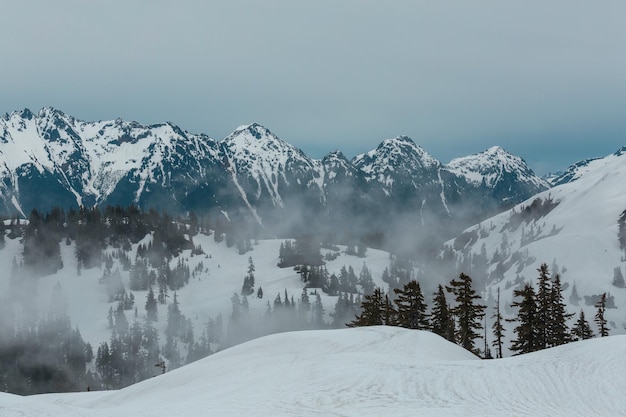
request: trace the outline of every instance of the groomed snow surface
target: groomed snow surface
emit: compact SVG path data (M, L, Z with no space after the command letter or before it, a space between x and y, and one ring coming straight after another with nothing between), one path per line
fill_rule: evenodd
M284 333L265 337L228 349L187 366L118 391L40 395L28 397L0 394L0 415L4 417L87 416L127 417L218 416L532 416L626 416L626 336L616 336L579 342L531 354L497 360L481 360L459 347L431 333L390 327L369 327L349 329Z

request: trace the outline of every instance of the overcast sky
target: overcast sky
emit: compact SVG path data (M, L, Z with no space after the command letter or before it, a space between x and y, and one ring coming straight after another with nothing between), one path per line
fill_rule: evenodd
M384 138L407 135L444 163L457 156L476 153L496 144L526 159L538 173L563 168L580 159L609 154L626 144L626 1L544 1L380 1L358 0L264 1L68 0L5 1L0 8L0 113L51 106L84 120L104 120L119 117L147 124L170 121L193 133L205 133L220 140L240 125L257 121L316 159L337 148L350 157L376 147Z

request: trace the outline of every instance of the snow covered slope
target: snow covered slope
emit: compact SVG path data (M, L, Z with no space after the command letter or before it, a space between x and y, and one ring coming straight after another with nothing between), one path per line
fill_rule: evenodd
M621 150L612 155L578 164L569 169L561 185L539 194L507 211L468 229L456 239L447 243L448 251L453 251L459 264L471 272L475 280L485 285L487 299L499 287L503 293L504 304L511 304L513 290L529 281L536 282L537 269L541 263L547 263L552 272L559 273L564 284L564 295L570 312L577 312L583 308L587 317L592 318L595 311L593 306L599 295L606 292L610 295L606 314L613 332L623 333L626 316L626 290L620 285L613 285L615 276L626 272L626 254L620 241L618 222L626 209L626 153Z
M228 248L224 241L216 243L213 237L199 234L193 238L194 244L202 248L205 253L201 255L192 255L191 250L186 250L168 262L173 270L180 261L185 261L191 271L197 271L185 286L177 291L177 298L182 313L191 320L197 337L201 335L209 319L222 315L225 329L233 310L231 298L234 294L240 294L244 278L247 273L249 259L253 261L255 269L255 294L248 296L249 313L257 328L261 327L268 303L272 304L278 294L284 300L285 290L291 298L299 299L304 285L298 273L292 268L279 268L277 264L281 240L260 240L247 254L239 255L235 247ZM99 283L104 273L104 268L83 269L79 274L75 254L75 244L67 245L63 243L60 248L64 266L56 273L39 278L33 292L28 294L29 304L34 303L41 317L46 317L50 309L55 286L60 285L72 323L79 328L84 339L96 349L101 343L109 340L112 331L108 328L107 316L110 308L115 309L118 303L109 300L106 285ZM377 286L386 286L381 279L384 269L389 266L389 253L368 248L364 258L344 254L345 246L337 250L335 259L327 261L325 266L330 274L340 275L341 267L352 268L358 276L364 265L369 269ZM0 264L9 269L14 259L20 264L22 257L20 240L7 238L5 246L0 252ZM132 291L135 298L138 314L136 318L132 309L125 313L130 324L135 320L143 323L146 315L145 306L147 291ZM325 320L330 321L338 296L328 296L318 289L326 313ZM115 259L111 271L119 270L124 287L128 290L130 286L130 271L124 271L119 261ZM0 294L11 294L11 274L0 274ZM158 305L159 322L154 325L163 333L167 319L167 305ZM128 255L135 264L138 244L133 245ZM21 300L16 298L6 302L14 302L14 311L21 311ZM256 291L260 286L264 292L263 298L257 298ZM152 238L148 235L140 244L148 244ZM173 296L171 292L168 303L172 302ZM253 331L249 338L257 335ZM311 303L316 298L311 295Z
M118 391L69 394L41 395L22 398L0 393L0 414L4 417L42 417L62 415L68 417L193 416L390 416L550 416L554 417L623 415L626 405L623 389L626 384L626 336L617 336L580 342L518 357L496 360L479 360L468 352L431 333L386 327L373 327L336 330L283 333L255 340L219 353L179 369Z

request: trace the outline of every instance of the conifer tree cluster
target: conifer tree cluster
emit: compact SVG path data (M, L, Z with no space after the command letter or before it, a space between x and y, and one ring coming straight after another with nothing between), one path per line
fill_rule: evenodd
M479 353L474 341L482 336L480 331L483 327L482 320L486 306L482 304L480 298L472 287L472 280L468 275L460 274L459 278L451 280L450 285L445 288L455 297L453 307L447 301L443 286L440 285L434 294L431 311L427 313L428 307L426 303L419 283L415 280L411 280L400 289L394 289L393 300L378 287L371 295L365 295L361 304L361 313L346 326L350 327L384 325L400 326L405 328L431 331L449 340L454 342L475 353Z
M525 284L523 288L514 291L514 297L518 298L510 305L518 310L517 318L510 320L519 324L514 329L517 338L512 341L510 349L514 352L521 354L535 351L564 344L573 341L573 331L568 328L567 322L574 314L566 312L561 286L560 277L557 273L551 280L547 264L543 263L538 270L539 274L537 281L537 290L529 283ZM581 326L585 325L583 314ZM587 334L581 330L580 334Z

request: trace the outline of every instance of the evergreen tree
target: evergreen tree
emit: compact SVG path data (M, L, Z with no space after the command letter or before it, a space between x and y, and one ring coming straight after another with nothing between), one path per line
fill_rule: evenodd
M146 299L145 307L146 311L146 318L148 321L152 321L156 322L158 320L157 301L155 297L151 286L149 289Z
M521 297L521 301L514 301L510 307L517 307L518 311L517 318L511 320L519 323L514 329L517 339L512 340L511 346L511 350L520 354L532 352L540 349L539 336L536 326L537 314L537 305L535 292L533 286L528 283L520 290L514 290L513 297Z
M448 306L443 286L439 284L438 291L433 294L433 306L430 315L430 327L431 331L453 342L455 341L454 320Z
M594 334L589 323L585 318L583 310L581 309L578 319L572 329L572 335L578 340L584 340L592 338Z
M552 299L552 292L550 279L547 264L543 262L538 270L539 274L538 281L538 289L536 293L536 301L537 309L535 322L532 324L536 329L538 339L537 340L537 349L544 349L549 347L551 319Z
M607 321L605 317L606 303L606 293L603 293L600 298L600 300L594 305L597 309L596 315L594 320L598 327L598 333L600 337L605 337L609 335L609 330L607 326Z
M571 342L571 338L569 329L567 325L567 321L572 318L575 314L566 312L566 305L563 299L561 283L559 274L556 274L552 285L551 298L550 316L549 320L548 345L550 347L556 346Z
M250 256L248 260L249 263L247 275L244 277L244 281L242 286L241 295L249 295L254 292L255 280L254 273L255 269L254 264Z
M505 327L504 329L503 322L504 320L501 313L500 308L500 289L498 286L496 304L494 308L496 310L492 316L495 320L492 326L494 338L492 344L496 349L496 358L503 358L503 342Z
M371 295L365 295L361 305L362 312L351 322L346 325L349 327L374 326L387 324L389 310L388 303L389 305L388 299L386 300L383 291L377 287Z
M370 294L374 291L375 285L372 275L370 271L365 264L364 264L359 276L359 280L358 282L362 289L364 294Z
M446 287L447 291L455 295L456 306L452 309L452 313L458 320L458 343L466 349L472 352L477 353L474 341L477 338L481 338L482 322L485 312L486 306L476 302L481 299L472 287L472 279L467 275L460 273L458 280L454 279L450 282L450 286Z
M426 312L427 306L424 301L424 297L418 282L413 279L401 289L395 289L393 290L396 295L395 303L397 307L397 326L413 329L429 329L429 323L428 316Z

